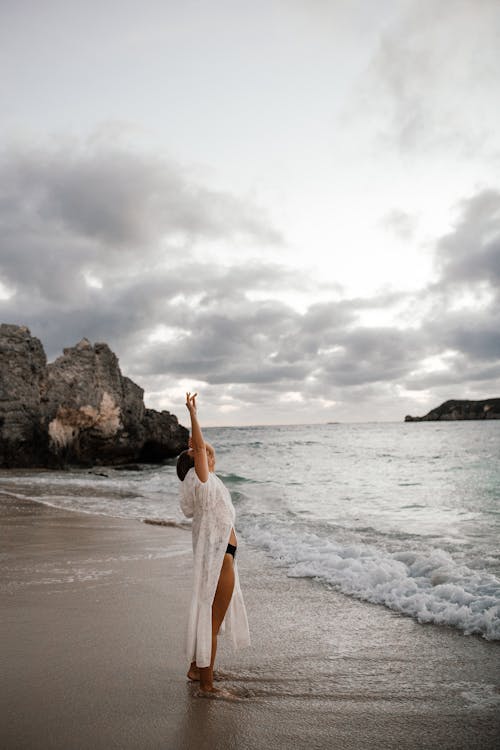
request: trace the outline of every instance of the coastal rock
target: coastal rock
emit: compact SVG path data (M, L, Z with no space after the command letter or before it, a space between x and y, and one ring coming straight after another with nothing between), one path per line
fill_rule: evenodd
M158 412L144 407L143 389L121 373L117 357L105 343L92 344L85 338L73 347L65 348L61 356L48 366L42 345L26 327L1 324L0 329L0 466L54 466L68 464L84 465L123 464L136 461L157 462L176 455L187 446L188 430L178 424L177 418L166 411Z
M469 400L449 400L428 412L427 414L421 417L415 417L407 415L404 422L439 421L473 420L500 419L500 398L491 398L477 401Z
M0 329L0 466L26 466L45 463L48 440L44 430L41 408L41 401L47 385L47 365L45 352L39 340L31 336L29 329L23 326L1 324Z

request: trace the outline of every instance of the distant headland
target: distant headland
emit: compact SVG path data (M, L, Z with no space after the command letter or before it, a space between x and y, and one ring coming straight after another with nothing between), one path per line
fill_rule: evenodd
M491 398L482 400L448 400L430 411L425 415L420 417L406 416L404 421L409 422L432 421L446 421L500 419L500 398Z

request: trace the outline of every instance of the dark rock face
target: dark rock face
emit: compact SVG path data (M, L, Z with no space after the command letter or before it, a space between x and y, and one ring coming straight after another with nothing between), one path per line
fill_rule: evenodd
M43 430L41 415L41 402L47 386L47 366L45 353L39 340L31 336L28 327L1 324L0 329L0 466L26 466L45 463L48 440Z
M85 338L75 346L63 350L63 355L48 366L41 342L32 336L26 327L1 324L0 330L0 467L124 464L134 461L155 462L177 455L187 447L188 430L178 424L177 418L166 411L158 412L144 407L143 397L144 391L129 378L122 376L117 358L105 343L92 344Z
M491 419L500 419L500 398L492 398L478 401L464 400L448 400L422 417L413 417L408 414L405 418L405 422L432 421L478 420Z

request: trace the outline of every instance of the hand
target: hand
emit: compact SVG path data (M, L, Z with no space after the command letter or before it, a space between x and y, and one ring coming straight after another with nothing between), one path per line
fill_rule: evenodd
M195 400L198 394L196 393L192 395L190 394L192 393L187 392L186 395L186 406L191 416L196 416L197 412L196 407L196 402Z

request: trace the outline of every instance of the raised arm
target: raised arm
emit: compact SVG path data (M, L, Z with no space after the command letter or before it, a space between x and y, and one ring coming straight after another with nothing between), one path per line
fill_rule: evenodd
M202 482L206 482L209 477L209 471L206 446L197 416L196 401L195 401L197 394L192 395L186 392L186 406L189 412L191 420L191 445L195 466L195 470L198 477Z

